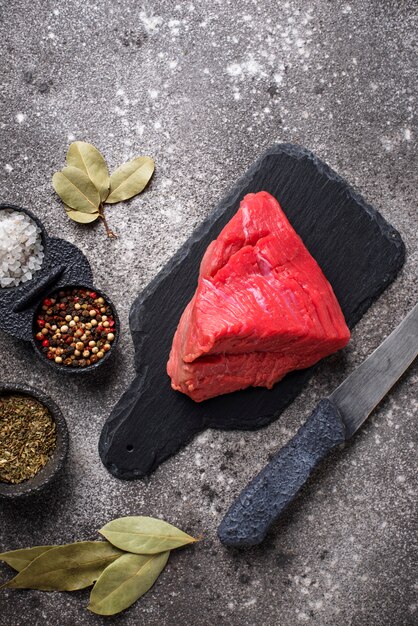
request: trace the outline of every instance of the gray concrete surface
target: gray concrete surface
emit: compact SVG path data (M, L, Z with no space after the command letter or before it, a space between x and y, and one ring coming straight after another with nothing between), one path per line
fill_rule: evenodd
M129 514L158 515L205 539L193 549L177 552L154 589L119 618L100 618L87 612L88 591L66 594L1 590L0 619L1 626L101 624L205 626L210 624L241 625L395 626L416 624L413 584L415 429L417 409L417 367L407 373L349 446L335 454L318 472L262 547L240 552L224 549L216 539L216 528L230 502L273 451L288 440L320 398L332 390L392 330L417 300L416 127L414 123L416 84L416 3L412 0L286 1L154 1L104 0L100 2L25 0L0 5L1 51L1 130L0 153L1 200L26 206L39 214L51 235L62 236L80 246L90 260L97 284L117 303L124 331L114 372L90 380L61 378L39 363L30 349L8 336L0 335L1 380L23 381L48 391L64 410L71 432L71 450L66 474L56 491L30 504L0 506L0 549L95 538L95 530L112 518ZM146 481L123 483L107 474L97 455L97 440L105 418L133 375L133 350L126 320L131 302L232 184L264 149L275 141L291 141L309 147L347 179L401 231L409 252L404 271L358 325L347 350L325 363L309 386L277 422L258 432L206 432ZM154 156L158 169L149 190L131 203L108 208L108 219L120 236L115 242L104 239L101 224L91 229L70 223L51 188L51 174L63 165L66 148L73 139L89 140L103 151L112 168L134 155L147 154ZM1 581L6 579L10 570L1 566Z

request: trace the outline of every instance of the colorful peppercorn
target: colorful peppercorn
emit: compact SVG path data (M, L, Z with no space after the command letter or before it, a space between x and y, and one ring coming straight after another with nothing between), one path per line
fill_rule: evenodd
M98 296L97 293L83 288L62 290L48 298L44 299L37 314L35 325L35 342L48 359L63 367L84 367L100 361L111 348L110 343L114 341L117 330L112 309L102 296Z

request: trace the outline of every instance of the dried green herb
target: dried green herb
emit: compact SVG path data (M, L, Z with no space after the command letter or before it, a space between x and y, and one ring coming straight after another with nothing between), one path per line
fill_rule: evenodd
M107 542L97 541L86 541L54 547L43 553L35 559L24 569L17 574L14 578L4 585L5 588L34 589L49 591L72 591L82 589L91 585L97 580L104 569L123 554L122 552Z
M85 224L94 222L96 220L100 217L99 211L92 213L86 213L76 210L72 209L66 205L64 205L68 217L70 217L74 221Z
M55 173L52 180L54 189L61 198L64 203L71 208L86 213L93 213L97 212L100 204L100 196L98 191L88 176L81 170L75 167L66 167L60 172Z
M86 173L97 189L99 193L101 201L105 200L109 193L109 187L110 183L108 170L106 162L104 158L98 150L92 145L86 142L76 141L70 145L67 153L66 160L68 165L78 168Z
M119 542L119 535L125 535L122 541L127 547L122 551L107 541L94 541L78 542L61 546L39 546L2 553L0 558L20 572L0 588L36 589L47 591L72 591L81 589L95 584L91 592L89 608L92 612L103 615L112 615L127 608L150 589L155 582L167 563L171 551L165 546L170 545L175 548L198 541L172 525L158 519L147 517L126 517L115 520L114 530L111 523L106 525L100 532L105 530ZM144 553L137 553L140 545L143 546Z
M162 520L143 516L129 516L113 520L98 531L109 541L118 548L134 553L141 554L155 554L167 550L171 550L191 543L195 543L197 540L179 529Z
M33 477L43 468L49 459L56 445L56 425L48 409L36 399L28 396L20 395L8 395L0 397L0 481L16 484Z
M109 204L127 200L140 193L148 183L154 171L154 161L149 157L138 157L120 166L110 177L110 192L105 202Z
M87 608L92 612L102 615L113 615L129 607L151 588L167 564L170 552L166 551L155 555L125 554L105 569L96 582L90 594L90 603Z
M36 558L45 552L56 546L34 546L36 547L20 549L3 553L0 553L0 560L5 562L14 569L19 572L24 569Z
M53 175L52 182L54 189L63 202L68 217L77 222L85 224L93 222L100 217L110 238L117 237L109 227L104 212L104 203L112 204L129 199L143 191L153 174L154 170L154 161L149 157L138 157L122 165L109 177L108 168L105 160L101 153L92 145L86 142L76 141L69 146L66 159L68 167Z

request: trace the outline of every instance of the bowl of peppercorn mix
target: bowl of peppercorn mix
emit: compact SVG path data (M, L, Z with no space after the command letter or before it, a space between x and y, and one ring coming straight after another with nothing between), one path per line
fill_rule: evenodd
M107 296L98 290L83 286L67 286L55 291L43 299L34 316L32 341L39 356L50 365L62 372L75 373L90 371L105 363L113 353L119 338L119 321L115 308Z
M54 401L42 392L23 385L10 385L2 384L0 388L0 499L10 500L35 495L53 483L63 468L67 457L69 440L67 424L59 408Z

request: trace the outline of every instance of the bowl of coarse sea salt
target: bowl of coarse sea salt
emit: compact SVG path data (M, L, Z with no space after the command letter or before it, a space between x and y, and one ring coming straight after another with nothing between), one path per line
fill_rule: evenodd
M114 353L119 336L119 324L116 311L109 298L94 286L92 272L87 258L75 245L63 239L50 237L39 219L26 209L8 204L0 204L0 330L23 340L31 342L40 358L60 372L86 373L108 362L110 355ZM83 342L83 350L78 348Z
M45 231L43 225L35 216L25 209L10 207L0 207L0 288L16 287L33 279L36 273L41 269L45 254Z

